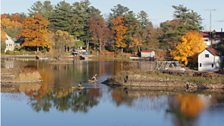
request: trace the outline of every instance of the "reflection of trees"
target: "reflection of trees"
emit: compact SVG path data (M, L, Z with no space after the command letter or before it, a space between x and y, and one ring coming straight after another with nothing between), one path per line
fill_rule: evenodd
M41 98L37 100L33 97L30 97L30 103L32 107L36 112L43 111L48 112L52 106L52 104L50 100L51 98L51 96L45 96L41 97Z
M111 91L113 92L111 93L113 101L115 102L117 106L118 106L122 104L127 104L125 105L131 106L133 102L134 98L133 97L129 97L126 91L121 88L117 88Z
M98 104L99 100L98 102L98 97L102 96L101 95L100 91L98 90L100 89L91 89L87 90L84 90L80 92L76 93L74 93L72 97L72 102L71 100L72 104L71 109L75 112L87 112L89 109Z
M111 74L113 73L113 69L107 69L114 65L114 67L121 68L120 66L121 62L115 65L111 62L79 62L72 64L53 64L49 65L49 63L45 62L30 62L29 64L33 65L38 70L43 81L39 90L26 93L30 98L31 105L34 110L39 111L48 111L53 107L60 111L65 111L70 109L76 112L87 112L89 109L98 104L98 99L101 95L100 89L92 89L75 92L70 90L74 83L84 82L88 80L91 76L97 73L102 74L106 74L110 73ZM128 99L127 102L128 104Z
M85 90L77 92L74 92L70 90L74 83L84 82L88 80L93 75L97 73L99 76L104 75L111 75L117 73L125 68L128 64L128 63L121 62L75 62L72 64L49 64L49 62L41 61L27 61L29 62L17 61L15 66L18 66L14 71L18 77L21 72L23 76L26 72L29 76L29 79L33 80L37 78L43 80L38 87L36 86L34 91L34 85L26 87L26 91L20 91L25 92L26 95L30 97L30 103L34 110L39 111L48 111L54 107L61 111L65 111L70 109L74 111L78 111L85 112L90 108L98 104L98 99L101 95L101 92L97 89L93 89ZM130 105L132 102L132 98L130 98L122 92L120 95L116 90L113 94L116 102L120 104L124 103ZM121 94L121 100L117 99Z
M111 93L112 99L116 104L118 106L123 105L121 104L127 105L132 108L135 109L143 111L148 111L155 110L160 111L164 109L166 107L167 103L167 98L164 98L162 93L158 93L158 91L139 90L130 90L123 88L125 89L119 88L114 88L116 89L112 89Z
M175 97L171 97L169 100L169 107L168 111L172 113L174 121L174 125L179 126L187 126L194 125L197 119L197 118L201 112L204 108L204 103L203 101L198 95L194 94L190 94L188 95L179 95Z
M86 90L78 91L73 92L72 90L59 89L51 92L46 95L41 97L42 98L36 99L34 95L30 97L30 103L33 109L38 112L41 111L48 111L53 107L60 111L66 111L70 109L75 112L88 112L88 110L98 104L99 100L98 98L101 97L101 93L99 89L90 89Z

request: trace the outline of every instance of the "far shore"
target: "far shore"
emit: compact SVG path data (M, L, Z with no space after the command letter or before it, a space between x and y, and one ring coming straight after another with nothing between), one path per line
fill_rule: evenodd
M130 60L126 57L118 57L102 55L89 55L86 59L82 59L82 57L78 56L70 55L66 55L58 57L45 55L7 55L3 54L5 55L1 55L1 59L8 59L8 60L12 59L21 60L19 59L24 60L46 60L55 61L59 63L61 62L59 61L69 61L80 60L93 61L91 60L96 61L108 61L119 60L124 61L128 61Z

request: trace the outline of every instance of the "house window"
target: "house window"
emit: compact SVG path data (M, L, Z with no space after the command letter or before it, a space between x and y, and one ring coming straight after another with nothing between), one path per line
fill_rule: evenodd
M214 64L212 64L212 69L214 66Z
M208 58L209 58L209 54L205 54L205 57Z
M202 64L200 62L200 67L202 67Z

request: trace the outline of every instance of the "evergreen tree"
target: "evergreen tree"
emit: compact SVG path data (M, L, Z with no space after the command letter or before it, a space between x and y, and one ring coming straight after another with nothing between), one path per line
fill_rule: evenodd
M73 35L74 33L72 34L73 30L73 22L74 24L76 20L73 20L79 17L73 14L72 13L72 6L68 3L64 1L61 1L61 2L57 4L52 14L52 15L49 20L50 22L50 27L51 29L57 31L55 30L59 30L66 31Z
M53 11L53 6L52 6L50 1L44 1L43 3L40 1L38 1L34 3L30 9L28 9L30 17L31 16L37 14L42 15L45 19L49 19L50 18Z
M194 30L194 31L198 31L202 29L201 23L202 19L201 19L200 15L192 10L188 9L189 8L182 6L184 5L181 5L177 6L173 6L174 10L175 8L174 14L174 18L173 20L164 22L160 24L162 34L160 38L160 42L161 41L163 45L167 45L166 48L171 48L175 47L177 43L180 39L186 32Z
M101 13L99 10L92 6L90 6L90 2L87 0L86 0L79 2L75 2L73 5L73 10L72 10L74 14L76 14L78 17L79 22L76 25L75 29L75 33L74 35L78 37L81 40L87 42L85 41L90 41L91 37L91 35L88 29L89 29L88 25L88 21L90 17L96 15L96 16L100 16L100 12Z

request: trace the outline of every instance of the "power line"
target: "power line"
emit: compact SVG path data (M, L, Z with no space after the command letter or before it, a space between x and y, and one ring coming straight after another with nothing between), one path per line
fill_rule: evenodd
M207 9L205 10L210 12L210 26L209 29L211 33L212 30L212 11L216 11L216 9Z

